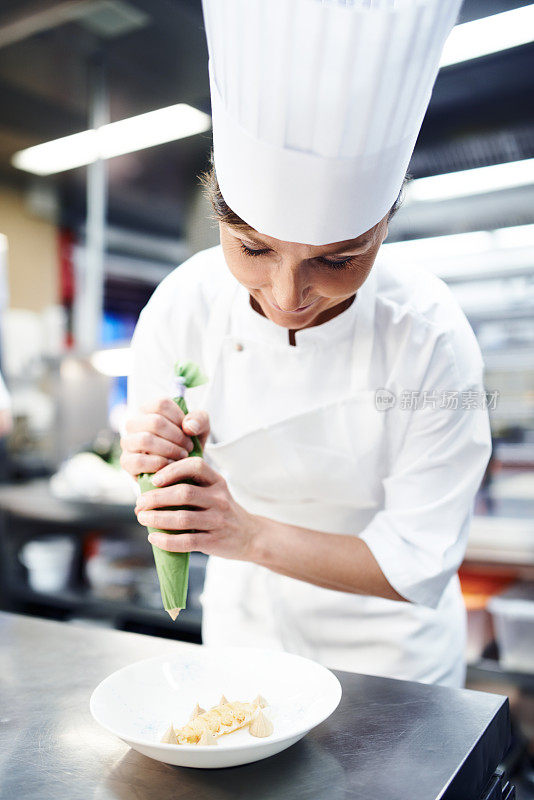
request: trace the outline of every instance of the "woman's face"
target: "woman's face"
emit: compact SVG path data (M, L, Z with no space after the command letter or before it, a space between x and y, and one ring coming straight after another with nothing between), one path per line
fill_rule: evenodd
M228 267L239 282L246 288L265 316L279 326L294 330L314 326L330 319L346 307L346 303L364 283L372 268L378 251L387 234L387 216L370 230L354 239L323 246L314 246L283 241L258 233L253 228L241 229L220 222L221 244Z

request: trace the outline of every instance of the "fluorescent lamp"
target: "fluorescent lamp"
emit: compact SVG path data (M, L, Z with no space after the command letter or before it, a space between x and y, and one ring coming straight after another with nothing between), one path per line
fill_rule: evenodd
M532 42L534 38L534 3L526 6L488 16L455 26L451 32L444 47L440 66L443 67L483 56Z
M467 233L420 238L384 244L386 253L402 260L414 260L431 258L446 258L457 255L475 254L487 251L490 247L492 239L492 234L486 231L476 231Z
M132 362L132 352L130 348L114 348L112 349L104 349L94 352L90 358L90 362L95 369L106 376L115 377L126 376L130 374Z
M210 116L186 104L181 103L102 126L102 127L81 132L19 151L12 156L12 164L17 168L39 175L49 175L89 164L101 158L106 159L190 136L207 131L211 125Z
M98 145L95 130L89 130L68 136L19 151L12 158L12 164L18 168L39 175L48 175L85 165L98 159Z
M486 193L508 188L517 187L534 183L534 158L505 163L422 178L413 181L407 186L406 198L408 202L419 201L433 201Z
M430 257L435 260L447 259L454 256L465 256L502 250L510 250L516 248L523 248L534 247L534 224L528 224L497 229L490 231L477 231L458 234L427 237L384 244L385 253L397 260L407 261L426 260Z
M460 282L499 280L503 277L531 277L533 273L532 255L534 244L534 225L530 224L487 231L478 231L459 234L428 237L385 244L382 249L384 262L395 267L403 264L420 267L434 273L451 285Z
M534 246L534 224L526 224L524 225L502 228L493 231L495 242L500 248L523 247L527 247Z

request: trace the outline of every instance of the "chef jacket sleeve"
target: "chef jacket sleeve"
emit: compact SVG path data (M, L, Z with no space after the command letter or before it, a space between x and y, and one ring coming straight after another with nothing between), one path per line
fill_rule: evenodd
M163 334L161 327L158 323L157 308L150 304L141 313L131 342L132 358L130 374L128 380L128 417L138 414L141 406L153 399L170 395L172 388L172 380L174 364L173 354L168 341Z
M384 507L360 534L370 549L391 586L408 601L436 608L449 581L459 568L465 553L474 497L482 479L491 451L491 437L482 380L482 360L474 337L469 330L470 337L462 344L463 353L445 336L438 340L420 390L418 407L412 410L397 408L391 410L396 416L389 419L390 424L406 424L400 415L410 415L402 443L393 459L389 473L384 482ZM436 396L435 405L428 401ZM420 400L426 397L426 407Z
M197 257L203 262L201 252L175 270L159 284L140 316L131 343L132 361L128 383L128 410L129 416L139 413L140 407L151 400L172 395L174 388L174 369L176 362L192 361L202 366L202 336L207 312L209 308L201 292L201 281L196 278Z
M145 309L140 315L131 344L132 359L128 382L127 419L139 415L141 406L152 399L168 395L172 365L172 359L169 366L170 354L167 353L166 341L159 336L157 328L152 321L152 314ZM139 483L130 476L132 486L136 494L140 494ZM120 431L121 435L125 435L126 420L124 420L124 428Z

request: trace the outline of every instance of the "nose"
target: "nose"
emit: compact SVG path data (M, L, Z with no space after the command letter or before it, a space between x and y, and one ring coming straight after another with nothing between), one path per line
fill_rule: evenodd
M272 292L274 301L283 311L290 312L295 311L306 304L306 298L309 292L297 270L291 268L283 265L282 268L272 277Z

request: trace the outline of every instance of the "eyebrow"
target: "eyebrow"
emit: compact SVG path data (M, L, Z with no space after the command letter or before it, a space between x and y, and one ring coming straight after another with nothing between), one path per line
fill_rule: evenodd
M373 236L367 236L361 240L356 242L351 246L335 250L326 255L347 255L353 252L358 251L367 246L371 244L373 240Z
M267 243L260 241L262 240L257 239L255 235L247 230L239 232L242 237L247 239L251 241L252 243L264 248L271 248Z

